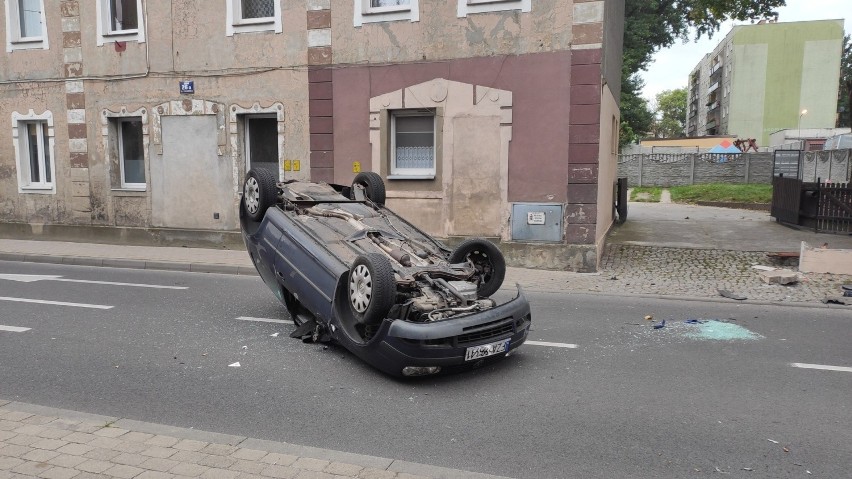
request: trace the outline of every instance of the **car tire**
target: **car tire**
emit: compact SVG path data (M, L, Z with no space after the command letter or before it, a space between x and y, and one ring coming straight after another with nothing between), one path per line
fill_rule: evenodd
M491 242L482 238L472 238L462 242L451 253L449 259L450 263L456 264L470 261L479 273L481 280L476 293L481 297L488 297L497 292L502 285L506 271L505 259L499 249Z
M259 169L252 169L247 173L243 188L243 201L246 213L253 221L261 221L263 218L267 209L277 201L277 182L272 172L261 168Z
M389 260L386 256L378 253L371 253L364 255L359 255L351 266L347 283L347 296L351 312L358 323L368 325L380 323L384 319L396 300L396 282L393 269Z
M372 172L361 172L357 174L352 183L353 192L356 185L364 186L366 198L373 202L380 205L384 205L386 200L386 191L384 182L379 174Z

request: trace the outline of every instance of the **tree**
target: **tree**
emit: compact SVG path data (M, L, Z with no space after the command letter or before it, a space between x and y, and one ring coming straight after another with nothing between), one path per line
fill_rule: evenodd
M852 36L846 35L844 39L844 45L841 65L840 94L838 104L838 111L839 113L837 127L852 127Z
M731 19L742 21L776 16L776 8L786 5L786 0L625 0L625 23L622 80L622 133L626 130L632 132L634 138L644 136L650 132L653 123L643 123L650 114L645 101L637 97L643 84L639 74L650 65L654 53L673 44L676 40L688 41L693 30L696 40L704 35L712 37L724 21ZM629 138L622 138L622 145L629 142Z
M657 106L656 111L657 123L656 128L656 132L659 137L666 138L673 138L685 136L685 127L687 104L687 88L681 88L673 90L667 90L657 94L656 99Z
M636 76L631 76L624 83L622 87L621 100L621 113L620 134L619 139L620 147L637 142L651 131L654 123L654 118L646 100L642 98L641 93L644 83L640 77Z

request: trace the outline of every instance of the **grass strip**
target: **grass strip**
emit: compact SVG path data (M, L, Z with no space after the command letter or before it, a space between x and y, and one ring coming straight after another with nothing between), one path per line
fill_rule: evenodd
M748 203L770 203L772 198L772 184L702 184L701 185L681 186L669 188L673 202L680 203L713 202Z

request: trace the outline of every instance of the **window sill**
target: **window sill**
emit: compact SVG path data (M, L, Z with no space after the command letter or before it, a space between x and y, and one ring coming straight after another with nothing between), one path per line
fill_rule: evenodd
M235 27L248 26L267 25L271 25L275 23L274 17L265 17L261 18L242 19L234 21L233 26Z
M435 174L420 175L398 174L388 175L387 178L389 180L435 180Z
M45 38L41 37L37 38L25 38L13 40L8 43L7 51L10 52L18 50L47 49L47 43Z
M24 186L20 187L20 192L23 194L55 194L55 187L52 185L48 186Z
M397 13L404 12L410 12L411 10L410 6L399 6L381 7L369 8L362 12L363 16L377 15Z
M147 188L112 188L111 191L114 196L146 196L147 192Z
M126 30L114 31L108 32L103 35L106 39L108 37L127 36L133 36L138 35L138 29L129 29L131 30Z

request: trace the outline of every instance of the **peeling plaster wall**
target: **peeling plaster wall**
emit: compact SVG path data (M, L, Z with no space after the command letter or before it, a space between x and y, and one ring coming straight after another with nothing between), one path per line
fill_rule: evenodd
M151 161L158 156L151 150L145 155L147 191L122 191L115 186L116 164L112 164L101 118L105 112L148 110L169 101L202 100L237 108L238 114L251 113L256 105L263 109L281 105L279 159L301 161L301 172L281 172L281 177L308 178L309 158L306 4L281 1L283 33L267 32L225 36L225 1L191 0L146 0L146 41L97 44L95 1L63 0L59 2L45 1L49 50L0 51L0 82L25 78L46 80L0 85L0 222L79 224L83 225L152 227ZM14 151L11 136L11 111L26 112L31 109L40 114L47 108L54 114L56 195L18 194ZM232 203L217 221L205 212L200 228L237 229L236 212L238 187L246 168L240 141L232 143L230 136L242 139L232 118L225 114L222 132L226 141L220 142L215 163L228 180L222 190L196 189L189 200L200 204L226 196ZM194 80L195 95L180 95L178 80ZM160 202L187 201L166 188ZM5 11L0 7L0 37L5 41ZM153 134L153 114L148 119L146 143ZM187 178L187 188L192 191L192 178ZM67 81L72 79L77 86L69 87Z
M372 63L389 63L423 61L508 54L515 55L571 49L574 2L566 0L533 0L531 12L514 11L470 14L464 18L457 18L457 1L420 1L419 22L402 21L366 24L359 28L352 28L355 1L343 0L334 3L332 10L332 41L335 63L342 64L367 62Z
M608 86L604 86L601 101L601 116L600 120L601 132L598 173L598 182L599 186L597 202L596 233L595 241L599 261L603 251L604 241L614 221L614 214L613 207L615 199L615 191L614 186L617 180L618 164L618 125L620 121L620 111L615 96Z
M54 154L57 158L69 158L68 141L61 141L61 132L68 127L65 112L65 93L62 83L54 83L36 87L25 87L21 85L0 88L0 221L28 221L34 223L71 222L67 209L72 195L72 171L67 162L55 161L55 181L58 186L55 194L18 194L18 172L12 135L12 112L25 114L31 109L38 115L50 110L53 116L53 129L55 137Z

